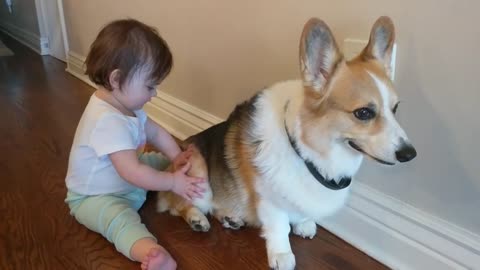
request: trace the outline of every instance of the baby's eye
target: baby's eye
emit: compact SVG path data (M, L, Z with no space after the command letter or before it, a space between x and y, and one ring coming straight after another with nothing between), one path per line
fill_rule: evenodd
M156 89L156 86L147 86L147 89L150 91L152 91Z

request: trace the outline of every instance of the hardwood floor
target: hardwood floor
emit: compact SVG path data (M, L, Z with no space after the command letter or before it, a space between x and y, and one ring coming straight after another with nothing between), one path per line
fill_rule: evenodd
M139 264L130 261L117 252L107 240L77 223L69 214L68 208L64 201L66 190L64 183L70 147L77 123L93 89L64 71L66 64L51 57L42 57L4 35L0 35L6 45L14 51L15 56L0 58L0 151L5 154L0 159L0 269L139 269ZM223 229L218 222L212 220L212 230L207 233L197 233L190 230L186 223L179 218L154 212L154 195L150 194L146 203L140 212L147 226L178 262L179 269L211 270L216 269L268 269L264 240L259 237L259 230L250 228L234 231ZM387 268L320 227L314 240L305 240L291 235L292 248L296 255L297 269L340 269L344 270L363 269L385 269Z

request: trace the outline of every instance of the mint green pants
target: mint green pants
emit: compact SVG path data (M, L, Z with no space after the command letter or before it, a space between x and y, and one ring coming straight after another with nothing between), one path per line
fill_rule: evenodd
M68 191L66 201L70 209L70 214L74 216L78 222L84 225L89 229L103 235L106 239L114 244L117 250L133 261L130 255L130 249L137 240L148 237L157 240L147 229L140 219L138 212L137 212L144 203L146 199L146 190L139 188L131 192L122 194L83 195ZM169 166L169 160L160 154L150 152L139 156L141 162L159 170L164 170Z

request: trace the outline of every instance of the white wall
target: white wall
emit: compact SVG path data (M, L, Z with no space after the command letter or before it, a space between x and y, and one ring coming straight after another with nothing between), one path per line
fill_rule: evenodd
M397 63L395 84L402 101L398 117L418 150L418 157L412 162L391 169L368 162L356 179L381 192L421 210L480 235L480 166L476 157L479 152L480 124L478 117L480 98L480 77L478 73L480 35L479 18L480 2L471 0L455 1L451 0L393 1L370 0L361 2L344 0L336 1L316 0L292 1L171 1L167 3L155 1L121 1L65 0L65 11L70 47L73 52L85 56L91 43L101 26L113 19L131 17L139 19L158 28L173 50L175 65L173 72L161 88L176 98L220 117L226 117L235 104L247 98L259 89L276 81L298 77L298 41L304 22L313 16L323 19L330 25L341 45L343 38L367 38L372 24L379 15L391 16L397 28Z

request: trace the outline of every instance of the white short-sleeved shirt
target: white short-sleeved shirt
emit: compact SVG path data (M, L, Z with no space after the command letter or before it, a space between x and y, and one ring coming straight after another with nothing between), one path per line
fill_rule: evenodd
M90 195L94 195L112 193L121 193L131 191L136 188L119 176L110 159L108 154L123 150L139 150L143 148L146 142L145 126L147 119L146 113L142 110L134 111L136 117L127 116L123 114L113 106L97 97L93 93L81 118L76 131L70 154L68 170L66 178L66 184L68 189L79 194Z

